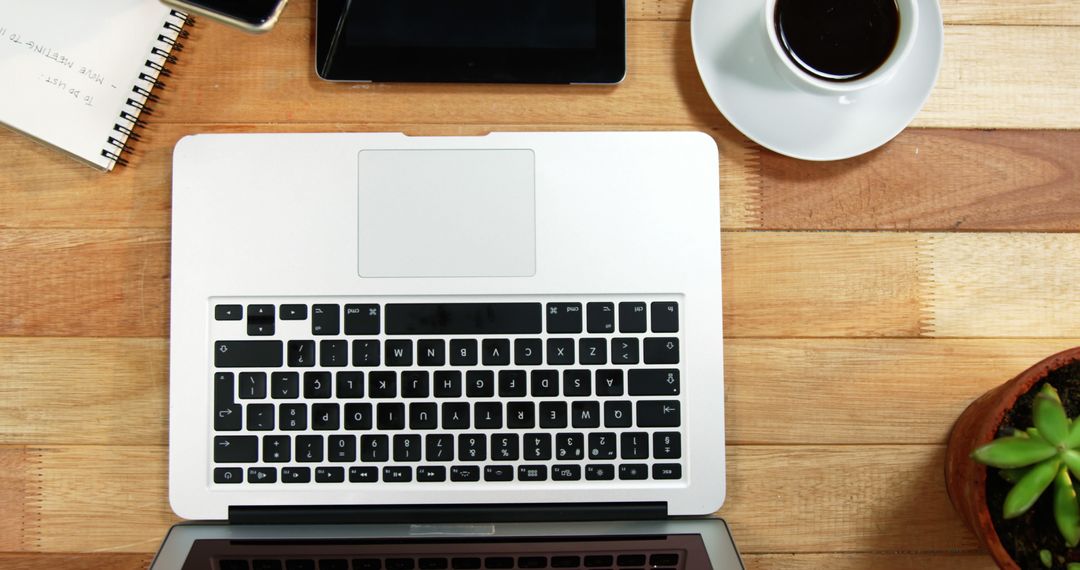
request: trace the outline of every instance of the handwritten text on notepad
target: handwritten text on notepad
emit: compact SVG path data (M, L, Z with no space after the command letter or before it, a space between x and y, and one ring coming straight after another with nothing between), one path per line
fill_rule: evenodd
M87 106L93 106L95 97L99 88L106 88L106 80L104 74L88 66L79 63L73 54L62 52L42 43L38 42L0 24L0 41L18 49L23 49L42 58L54 62L58 65L52 74L39 74L39 80L53 87ZM117 89L116 85L108 82L107 89Z

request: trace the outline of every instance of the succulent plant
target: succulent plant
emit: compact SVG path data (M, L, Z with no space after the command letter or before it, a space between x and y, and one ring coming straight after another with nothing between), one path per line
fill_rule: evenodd
M1003 517L1008 520L1022 515L1032 507L1045 490L1054 485L1053 507L1054 517L1059 531L1069 547L1075 547L1080 541L1080 510L1073 478L1080 480L1080 419L1070 420L1067 416L1057 391L1049 384L1045 384L1033 401L1033 427L995 440L975 450L971 457L982 464L1002 469L1002 476L1014 484L1004 500Z

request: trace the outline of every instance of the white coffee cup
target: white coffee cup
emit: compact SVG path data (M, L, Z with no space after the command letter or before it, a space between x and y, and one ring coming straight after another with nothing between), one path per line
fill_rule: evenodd
M778 0L764 0L765 33L778 61L796 85L818 91L847 93L857 91L886 81L893 76L901 63L913 48L918 30L918 0L895 0L899 13L899 27L895 44L887 59L876 69L867 75L856 79L843 81L830 81L814 75L798 66L784 49L776 27L775 8Z

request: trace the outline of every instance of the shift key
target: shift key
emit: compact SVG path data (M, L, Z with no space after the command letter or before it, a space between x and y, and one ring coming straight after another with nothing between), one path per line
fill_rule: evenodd
M278 340L227 340L214 342L215 367L222 368L282 367L283 362L283 342Z

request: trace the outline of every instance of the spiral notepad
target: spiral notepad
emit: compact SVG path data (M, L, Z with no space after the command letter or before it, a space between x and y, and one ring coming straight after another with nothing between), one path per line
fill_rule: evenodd
M0 3L0 123L62 150L102 170L109 171L117 164L127 164L124 155L150 110L147 105L157 100L154 90L162 86L160 78L169 74L168 66L174 63L188 17L183 13L164 6L157 0L97 0L91 1L37 0Z

